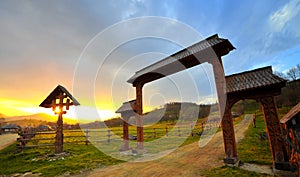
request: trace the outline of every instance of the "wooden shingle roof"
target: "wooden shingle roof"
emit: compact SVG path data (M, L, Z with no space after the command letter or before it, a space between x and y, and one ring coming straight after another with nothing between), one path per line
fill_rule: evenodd
M280 123L284 123L283 124L287 122L295 116L300 112L300 103L299 103L291 109L280 121Z
M240 73L224 77L226 78L226 89L227 93L231 93L243 91L265 87L278 85L283 86L284 86L286 82L287 81L273 74L271 66L267 66L269 67L265 67L253 70Z
M142 82L146 83L172 74L183 70L197 65L205 62L207 62L205 58L208 53L211 52L218 56L222 56L228 54L231 50L235 49L228 39L218 38L220 37L216 34L201 41L171 55L155 63L136 72L127 82L133 84L137 82ZM175 65L179 62L185 67L179 67ZM203 61L198 60L202 57ZM195 54L199 57L194 57ZM210 52L209 49L213 49Z
M116 109L115 113L122 113L128 111L133 111L134 109L134 107L136 100L130 100L132 101L124 102L121 107L117 110Z
M71 101L72 99L73 105L77 106L81 104L71 95L67 89L60 85L58 85L48 96L43 102L39 105L40 107L51 108L52 102L52 100L58 97L60 93L64 93Z

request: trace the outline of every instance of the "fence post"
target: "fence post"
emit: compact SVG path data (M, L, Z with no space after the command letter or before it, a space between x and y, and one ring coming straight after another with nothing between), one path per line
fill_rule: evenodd
M181 136L181 132L179 124L178 127L178 136Z
M111 138L111 132L110 131L112 130L108 129L107 132L107 137L108 137L107 141L109 144L111 140L110 136Z
M153 131L154 135L154 138L156 138L156 128L153 129L154 133Z
M166 126L165 130L166 128L166 136L168 136L168 127Z
M89 130L87 128L86 131L86 137L85 135L86 138L85 145L89 145L88 144Z

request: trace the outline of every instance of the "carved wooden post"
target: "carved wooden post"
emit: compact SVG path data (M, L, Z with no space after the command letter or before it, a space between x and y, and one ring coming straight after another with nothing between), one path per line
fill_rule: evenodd
M57 124L56 136L55 147L55 153L62 153L63 151L63 135L64 137L63 132L63 123L62 114L59 114Z
M55 110L56 105L57 106L55 102L56 99L53 100L53 107L56 112L54 113L58 114L57 128L56 133L55 149L55 153L62 153L63 151L63 136L64 138L63 131L63 119L62 115L66 113L66 111L63 111L63 99L66 97L61 91L58 97L59 101L58 106L59 109L57 110L59 111Z
M139 150L143 150L144 148L144 143L143 126L143 122L142 117L143 111L142 92L143 84L137 84L136 89L136 109L137 113L136 115L137 133L137 149Z
M75 105L75 106L80 105L78 101L62 86L58 85L43 102L39 105L40 107L51 108L56 113L54 114L58 114L57 128L56 133L55 149L55 153L62 153L63 151L63 119L62 115L67 113L63 110L64 106L68 111L70 106ZM67 98L66 103L62 101L66 98ZM58 98L59 102L57 104L56 101ZM73 102L69 101L72 100Z
M129 127L128 129L129 124L128 122L130 117L136 115L136 107L135 109L136 101L134 100L130 100L132 101L124 102L123 104L116 112L116 113L120 113L122 118L123 130L123 144L121 148L120 147L120 151L126 151L130 149L129 146Z
M265 97L260 99L260 101L262 105L264 116L267 127L269 141L275 168L279 169L280 163L285 162L285 158L286 154L285 150L284 143L282 136L282 132L279 121L275 102L274 97L270 96L271 97Z
M129 137L128 122L129 118L124 116L123 119L122 123L123 121L123 145L121 149L120 150L120 151L124 151L129 150L129 141L128 143Z
M231 111L231 106L228 104L225 109L225 111L221 122L222 128L224 145L226 157L224 158L224 162L227 164L234 164L238 161L236 143L234 129Z
M220 115L222 119L221 118L221 123L223 135L223 139L224 143L226 157L224 158L224 162L227 164L235 164L238 160L235 136L234 129L231 112L231 105L226 100L226 84L224 70L221 58L217 59L214 59L211 63L213 67L214 76L215 80L218 98Z

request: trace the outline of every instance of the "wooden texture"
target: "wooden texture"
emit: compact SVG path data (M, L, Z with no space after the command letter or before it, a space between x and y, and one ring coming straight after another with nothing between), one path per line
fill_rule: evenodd
M129 134L128 123L129 117L125 115L122 115L123 123L123 145L120 149L120 151L126 151L130 149L129 146Z
M212 60L211 63L213 67L217 93L218 97L219 107L220 116L222 117L221 122L225 152L225 155L224 162L230 164L234 164L237 162L238 158L237 153L235 136L234 129L231 112L231 105L225 100L227 99L226 88L225 76L221 58L219 59L215 58L217 59Z
M282 132L279 121L276 106L273 97L265 97L260 99L260 101L262 105L264 116L267 127L269 141L272 154L274 162L284 162L285 160L285 151L284 142L282 136Z
M136 116L137 134L137 149L142 150L144 149L144 143L143 126L143 119L142 121L143 109L142 90L143 86L142 84L138 84L136 87L136 110L137 112Z

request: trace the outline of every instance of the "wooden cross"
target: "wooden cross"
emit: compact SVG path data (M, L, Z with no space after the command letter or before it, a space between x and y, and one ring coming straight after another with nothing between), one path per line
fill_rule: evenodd
M52 108L55 114L58 114L57 128L56 132L55 151L55 153L62 153L63 151L63 119L62 115L68 113L65 111L70 109L69 108L70 106L75 105L75 106L80 105L78 101L62 86L58 85L50 94L40 105L42 107L48 108ZM66 101L64 104L64 99L66 99ZM65 108L67 110L64 110L64 106ZM58 102L57 104L57 100L59 100Z

